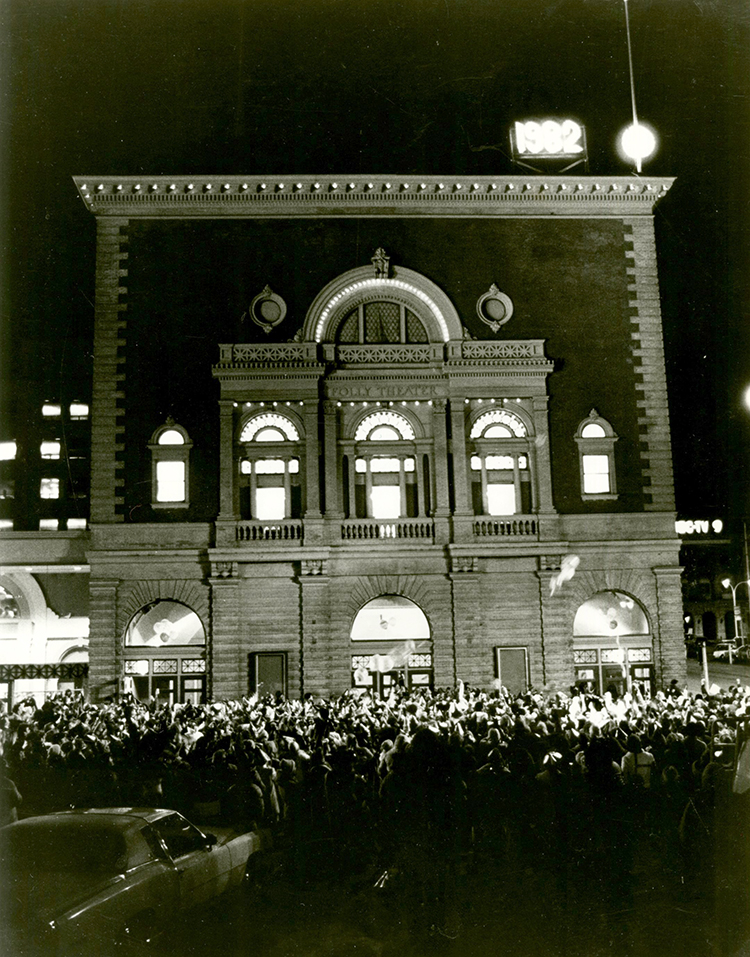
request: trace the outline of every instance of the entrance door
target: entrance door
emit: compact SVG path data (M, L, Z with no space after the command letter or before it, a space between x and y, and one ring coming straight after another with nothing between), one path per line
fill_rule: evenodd
M622 668L620 665L607 664L602 666L602 675L601 692L605 692L613 686L619 695L623 695L627 690Z
M501 685L514 695L525 694L529 686L527 648L523 647L497 647L496 652L496 658L498 678Z
M270 694L275 695L278 691L284 696L287 692L287 661L285 652L258 652L250 655L249 667L250 687L251 693L256 693L259 698Z

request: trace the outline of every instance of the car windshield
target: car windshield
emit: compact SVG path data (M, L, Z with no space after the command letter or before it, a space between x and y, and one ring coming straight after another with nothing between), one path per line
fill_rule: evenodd
M2 868L22 869L30 873L51 871L115 873L127 867L125 838L122 832L115 828L74 821L55 821L22 825L0 830L0 864Z

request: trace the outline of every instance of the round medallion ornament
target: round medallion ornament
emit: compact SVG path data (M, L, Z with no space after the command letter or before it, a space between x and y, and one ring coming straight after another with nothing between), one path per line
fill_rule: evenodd
M249 313L253 321L264 330L267 334L285 318L287 310L286 304L282 298L272 291L267 284L262 291L252 301L249 308Z
M476 306L477 314L482 321L491 328L493 332L497 332L501 326L508 322L513 313L513 304L510 298L499 290L497 286L493 283L487 292L478 299Z

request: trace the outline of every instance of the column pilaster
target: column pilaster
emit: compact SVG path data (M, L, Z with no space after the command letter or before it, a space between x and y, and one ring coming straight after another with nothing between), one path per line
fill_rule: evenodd
M533 416L536 441L534 446L535 468L532 474L535 478L535 501L532 506L536 511L542 513L555 512L552 490L552 474L549 441L548 396L544 395L533 396Z
M92 523L108 524L123 521L124 491L124 463L118 454L124 450L124 389L125 373L124 356L119 354L119 347L125 344L125 303L122 299L128 291L121 281L128 275L122 264L128 253L121 248L127 241L127 218L97 218L93 381L92 386L90 519Z
M321 519L320 500L320 484L318 422L318 405L306 402L304 409L305 441L305 482L306 496L305 519Z
M248 692L247 656L243 655L240 631L240 585L237 562L213 562L212 575L209 581L211 589L211 634L209 667L210 697L215 700L235 699Z
M89 585L89 658L88 689L89 697L92 702L100 702L119 695L122 675L122 639L117 630L117 598L118 582L92 579Z
M325 510L326 518L339 521L343 518L340 500L340 474L338 450L338 410L335 402L327 399L324 403L324 449L325 471Z

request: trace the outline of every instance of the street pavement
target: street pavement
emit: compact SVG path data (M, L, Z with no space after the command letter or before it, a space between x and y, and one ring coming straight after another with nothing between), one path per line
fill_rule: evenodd
M708 660L709 685L715 684L724 689L734 685L750 686L750 663L734 663L730 665L725 661L717 661L712 659L709 651ZM689 691L697 693L701 690L701 680L703 676L703 666L701 661L691 658L687 658L687 683Z
M630 843L632 863L623 883L613 881L611 873L593 872L576 858L552 867L545 856L466 860L440 927L429 927L407 883L396 880L381 890L375 886L379 872L370 864L360 868L345 865L332 845L309 854L301 870L292 871L282 855L260 884L188 920L156 950L160 957L396 957L426 957L443 954L452 957L712 957L750 957L750 925L746 881L718 864L708 872L686 877L679 854L652 827L644 826Z

